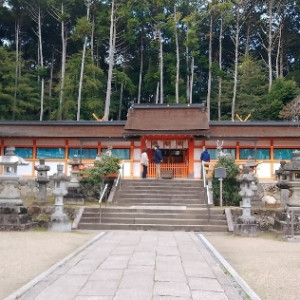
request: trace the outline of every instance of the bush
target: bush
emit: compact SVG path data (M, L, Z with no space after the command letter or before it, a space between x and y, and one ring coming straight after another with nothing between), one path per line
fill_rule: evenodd
M99 198L99 195L104 186L105 182L107 181L111 187L112 183L110 179L106 180L106 176L110 174L114 174L118 172L120 168L119 164L120 160L118 157L111 155L112 156L105 155L101 155L99 160L95 161L93 166L89 168L85 168L80 174L82 177L81 182L81 186L84 192L88 198L92 197L93 198Z
M228 206L238 206L241 200L241 196L238 194L239 190L239 183L237 180L237 176L240 172L239 168L235 163L233 157L220 157L214 168L222 167L226 169L226 178L223 179L223 188L222 193L223 205ZM216 179L213 172L213 178L212 183L213 187L214 203L216 205L220 205L220 182L217 177Z

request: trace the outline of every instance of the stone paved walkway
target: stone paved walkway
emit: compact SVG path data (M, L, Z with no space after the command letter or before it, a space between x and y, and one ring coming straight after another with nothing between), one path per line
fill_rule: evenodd
M54 266L22 288L5 299L8 300L14 299L33 300L65 300L69 299L82 300L102 300L106 299L121 300L173 299L230 300L241 300L244 296L242 292L233 285L232 281L224 273L219 264L196 233L182 232L130 231L110 231L101 233L86 246L80 249L58 264Z

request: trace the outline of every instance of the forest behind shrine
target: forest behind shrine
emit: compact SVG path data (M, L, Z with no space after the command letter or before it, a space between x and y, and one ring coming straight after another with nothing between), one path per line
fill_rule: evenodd
M284 0L241 0L231 1L213 0L209 1L199 0L97 0L7 0L0 3L0 120L92 120L93 116L104 121L126 119L127 109L133 104L186 104L203 103L207 108L209 120L298 120L300 113L300 1Z

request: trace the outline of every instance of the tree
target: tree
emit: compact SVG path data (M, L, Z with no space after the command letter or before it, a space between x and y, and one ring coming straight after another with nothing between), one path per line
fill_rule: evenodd
M42 0L39 0L32 3L28 1L27 2L28 7L33 20L36 24L37 28L38 29L34 31L38 38L38 77L41 85L40 86L40 121L42 121L43 120L44 108L45 80L46 70L44 67L43 43L42 32L42 27L44 16L44 12L46 3Z
M223 179L223 189L222 198L224 205L229 206L231 205L238 206L241 199L238 193L239 191L239 184L237 180L237 176L240 172L240 171L233 158L224 156L218 158L217 164L215 165L214 169L221 167L226 169L226 178ZM220 198L220 183L218 179L213 176L213 187L214 203L218 205Z
M300 120L300 96L297 96L296 98L284 106L282 110L280 111L279 116L280 118L299 122Z
M65 80L66 64L67 50L68 32L67 27L68 21L70 17L68 10L69 6L72 5L72 0L53 0L51 7L51 14L56 21L60 23L61 45L62 46L61 61L60 87L59 90L59 99L58 118L60 121L63 117L62 111L63 111Z
M265 95L264 99L262 103L257 111L257 117L262 120L280 120L280 111L299 94L299 89L294 81L281 79L279 78L274 81L271 90L269 94Z
M86 53L86 51L88 39L88 35L91 30L89 22L90 16L90 12L91 0L86 0L85 5L86 3L87 8L87 12L86 19L80 19L83 21L79 24L78 28L79 34L83 34L84 38L83 48L82 55L80 71L79 87L78 91L77 108L77 121L81 120L80 119L81 103L82 93L82 89L84 72Z

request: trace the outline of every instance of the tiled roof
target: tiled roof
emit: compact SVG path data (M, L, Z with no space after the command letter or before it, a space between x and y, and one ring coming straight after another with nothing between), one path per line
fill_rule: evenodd
M206 113L201 105L177 105L173 106L161 105L154 105L150 106L142 105L141 106L137 105L129 109L125 125L124 132L125 135L132 135L151 134L155 135L160 134L193 134L197 135L202 133L206 134L209 129L209 125Z

